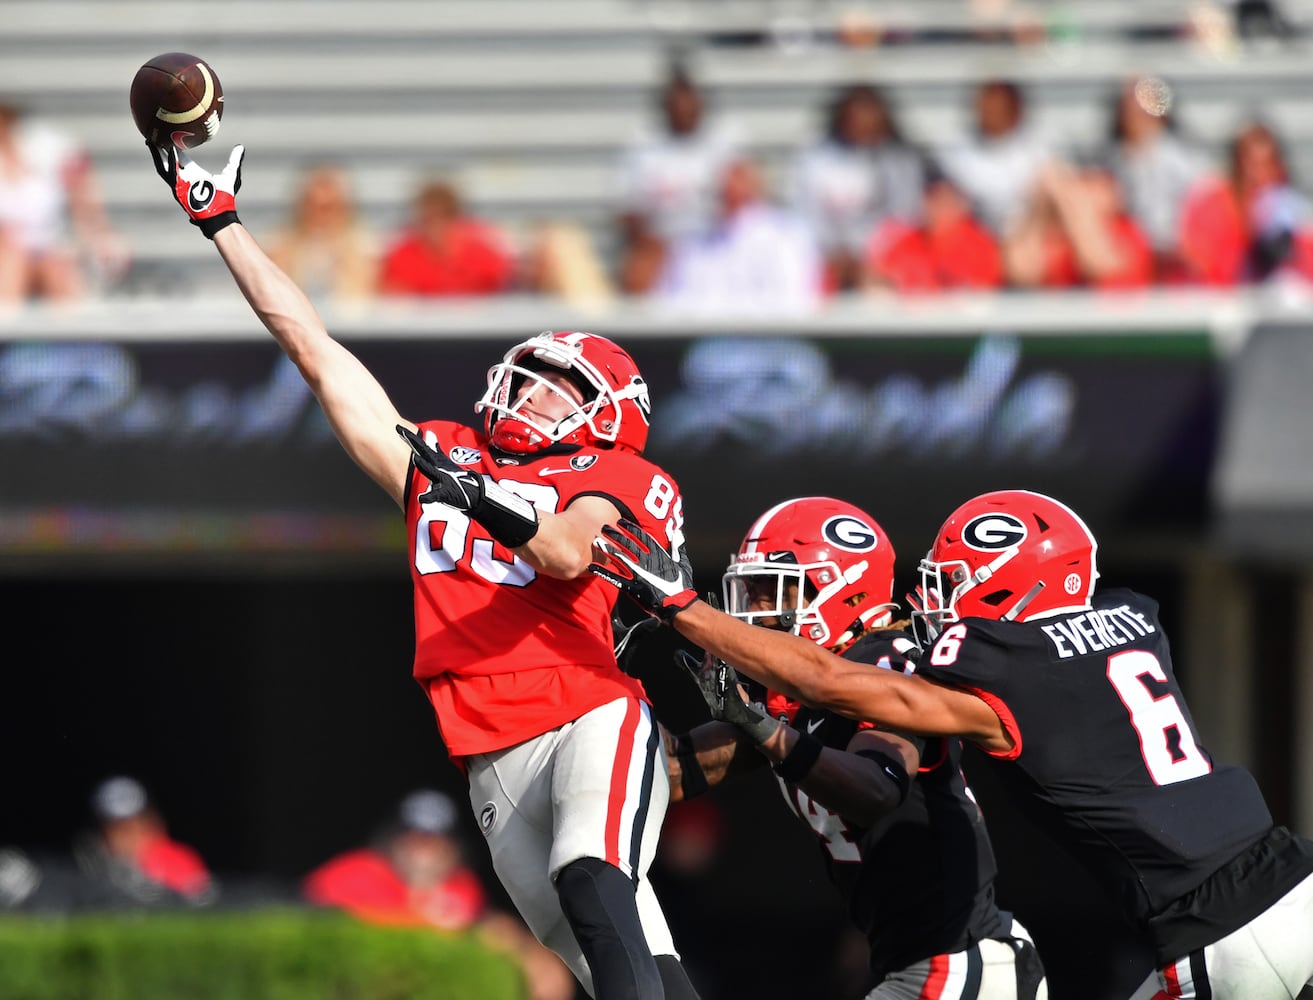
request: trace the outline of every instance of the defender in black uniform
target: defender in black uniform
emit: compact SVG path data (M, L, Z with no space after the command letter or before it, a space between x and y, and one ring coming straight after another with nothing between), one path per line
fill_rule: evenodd
M732 774L773 762L787 803L815 834L830 877L845 899L851 919L868 937L874 987L867 1000L1021 1000L1047 997L1040 960L1025 930L997 908L994 895L995 861L980 811L968 794L960 768L961 743L955 738L915 739L885 731L761 688L753 708L742 702L732 670L714 663L695 673L716 721L675 737L668 748L673 800L686 799ZM908 633L891 628L894 551L882 529L868 514L841 500L813 496L780 503L756 520L724 576L725 603L736 618L801 635L870 671L912 672L907 656L920 653Z
M613 529L607 533L612 564L595 569L689 638L766 684L810 704L914 733L966 735L999 762L998 772L1015 802L1044 826L1114 892L1124 913L1156 953L1158 966L1133 999L1289 1000L1313 984L1313 843L1274 824L1253 778L1243 769L1217 764L1200 744L1175 677L1154 601L1126 590L1094 594L1096 542L1083 521L1058 500L1025 491L1001 491L971 499L946 520L922 566L919 617L933 641L911 677L857 666L795 638L748 627L702 604L660 548Z

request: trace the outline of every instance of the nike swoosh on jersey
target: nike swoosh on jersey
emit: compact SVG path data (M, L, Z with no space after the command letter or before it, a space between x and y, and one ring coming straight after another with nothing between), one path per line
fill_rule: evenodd
M810 734L814 733L824 722L824 718L818 718L812 720L807 723L807 733Z
M544 476L577 471L569 467L562 468L546 468L538 470L538 476Z

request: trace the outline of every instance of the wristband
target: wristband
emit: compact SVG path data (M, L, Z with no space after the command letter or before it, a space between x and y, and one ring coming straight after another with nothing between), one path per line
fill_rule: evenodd
M695 797L708 790L709 784L698 760L691 736L687 732L675 736L675 755L680 767L680 779L682 795L685 800Z
M221 213L207 219L193 219L192 221L208 239L213 240L216 233L232 224L240 222L235 210Z
M797 741L787 755L780 761L773 765L776 774L791 784L797 784L803 780L818 760L824 748L824 744L809 733L799 732Z
M526 543L535 536L540 526L536 509L530 502L506 489L495 482L485 480L483 484L483 497L469 510L470 517L486 529L493 539L508 548L514 549Z
M871 749L858 750L856 756L867 758L878 764L886 777L888 777L898 790L899 796L898 802L900 806L906 799L910 789L911 779L902 762L890 755L883 752Z

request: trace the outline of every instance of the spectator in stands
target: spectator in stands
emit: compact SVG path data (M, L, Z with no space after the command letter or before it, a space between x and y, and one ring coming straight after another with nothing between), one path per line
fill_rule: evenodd
M90 800L95 826L76 840L73 855L82 874L98 887L105 901L139 905L163 905L180 903L203 906L216 900L219 887L202 857L194 848L171 838L161 813L139 780L121 775L106 779L96 787Z
M1177 254L1182 209L1191 189L1207 168L1204 157L1181 138L1174 113L1172 92L1167 83L1156 77L1133 77L1122 82L1111 102L1109 160L1124 193L1127 211L1149 238L1160 274L1170 275L1180 270Z
M413 218L386 251L382 263L380 290L384 295L429 297L450 296L486 296L506 291L514 276L514 257L502 236L493 226L466 213L455 187L445 180L433 180L422 185L415 199Z
M1228 285L1294 276L1313 280L1313 215L1307 198L1295 188L1279 136L1269 126L1255 121L1240 128L1230 147L1229 169L1223 178L1207 178L1197 184L1187 201L1182 220L1181 251L1188 280L1211 285Z
M1018 84L1009 80L993 79L980 83L974 96L975 133L965 141L950 145L942 152L941 165L954 182L976 205L983 222L1000 238L1025 213L1041 168L1052 156L1051 150L1026 125L1026 95Z
M520 286L527 291L558 298L571 305L586 308L602 307L614 300L615 290L606 269L595 250L587 230L578 224L557 220L542 223L534 227L520 270Z
M620 209L618 221L621 249L618 277L621 289L629 294L641 294L651 290L663 265L664 256L673 241L701 235L713 221L717 181L742 144L736 129L725 121L708 117L703 91L683 66L674 62L660 95L661 130L638 135L624 151L619 169Z
M918 220L924 183L923 156L905 140L885 96L871 85L856 84L843 88L830 104L825 138L801 151L794 161L790 202L805 220L825 257L829 287L848 291L860 283L863 253L873 228L892 218L911 224Z
M0 97L0 305L12 305L34 299L65 301L82 297L90 284L116 281L126 272L130 256L126 246L110 227L90 158L78 142L61 130L23 113L17 105Z
M570 1000L575 994L575 979L563 962L535 941L519 920L491 908L481 878L465 864L463 847L457 832L457 806L448 796L435 790L417 790L401 800L394 816L383 825L369 845L338 854L309 873L303 881L304 898L316 905L339 908L369 922L405 926L426 926L449 932L479 932L492 943L514 954L524 967L533 1000Z
M1005 269L1011 285L1024 288L1063 288L1081 286L1105 289L1128 289L1151 285L1155 276L1152 250L1147 236L1127 213L1115 174L1103 161L1091 160L1078 166L1052 160L1040 170L1028 213L1010 230L1003 243Z
M992 233L977 218L968 199L946 175L936 169L927 172L923 204L918 213L920 220L917 224L894 218L877 227L871 235L865 253L865 282L868 287L890 288L900 293L923 293L959 289L995 289L1003 283L1003 270L1000 248Z
M726 167L719 184L719 215L710 231L678 240L669 255L655 291L655 300L676 309L706 314L801 314L818 307L824 295L822 258L814 241L800 218L767 200L760 171L753 161L738 158Z
M329 163L310 167L300 178L289 217L271 240L269 253L276 263L311 296L341 299L357 299L373 295L377 285L377 251L371 233L357 214L354 197L347 174L339 167Z

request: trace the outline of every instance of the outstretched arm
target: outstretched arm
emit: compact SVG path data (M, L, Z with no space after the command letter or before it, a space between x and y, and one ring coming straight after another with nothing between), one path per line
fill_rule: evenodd
M1011 749L1012 742L998 717L984 700L968 691L935 684L920 677L877 670L844 659L798 636L747 624L698 600L692 587L691 568L678 565L641 526L623 519L619 528L606 527L599 542L608 561L591 565L591 571L612 583L647 612L662 619L699 646L772 689L816 707L904 732L928 735L963 735L990 751Z
M211 175L181 150L148 145L157 170L195 226L214 242L246 300L309 384L345 450L399 505L403 502L409 465L409 450L393 430L402 420L379 383L349 351L330 336L309 299L269 257L237 219L235 197L240 188L243 147L235 147L223 172Z
M736 666L742 673L786 695L851 718L873 722L890 728L927 735L963 735L994 751L1012 747L1000 720L984 701L969 692L935 684L915 675L909 676L848 661L801 637L748 624L698 601L676 615L673 624L677 631L698 645Z
M686 733L674 734L663 730L669 777L671 802L685 801L740 774L759 769L767 764L766 757L754 751L751 740L732 725L721 721L714 721L700 725Z
M272 261L242 224L227 225L213 239L236 283L258 317L295 364L319 402L341 444L356 463L400 505L404 496L410 453L393 429L399 422L413 427L401 418L380 384L354 355L330 336L313 306L298 286Z

